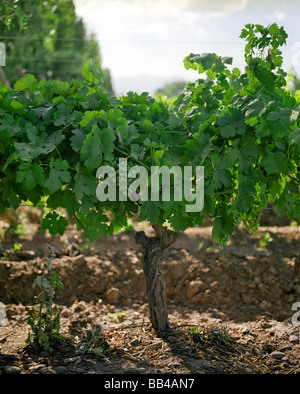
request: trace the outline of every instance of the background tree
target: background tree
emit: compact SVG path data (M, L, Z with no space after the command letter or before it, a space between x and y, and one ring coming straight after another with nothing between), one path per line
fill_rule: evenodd
M187 83L186 81L173 81L175 82L168 83L164 86L163 87L158 89L157 92L157 93L165 95L169 98L171 98L179 96L183 91Z
M99 45L93 35L89 36L82 20L76 16L73 0L62 0L58 2L53 0L44 1L34 0L20 0L14 3L7 1L2 2L0 6L1 23L0 30L0 39L6 46L6 62L5 73L8 80L12 86L19 78L27 73L31 73L38 79L51 79L67 81L82 79L82 70L86 61L91 58L101 67L101 58ZM103 75L103 88L108 92L113 92L109 70L101 70Z

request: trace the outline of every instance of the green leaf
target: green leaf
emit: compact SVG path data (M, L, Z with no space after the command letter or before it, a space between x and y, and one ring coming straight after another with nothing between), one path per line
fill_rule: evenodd
M97 116L97 111L86 111L83 116L80 123L80 126L84 128L85 127L90 123L91 123L93 119Z
M45 229L49 231L49 233L53 236L57 234L63 235L65 233L68 223L68 221L64 217L59 215L55 212L49 212L42 220L42 229Z
M122 143L124 141L125 143L128 138L129 126L126 124L124 124L122 125L117 126L116 131L119 138L120 143Z
M272 121L277 121L279 120L287 124L290 123L290 119L292 112L291 108L281 108L279 107L278 109L273 111L269 112L267 116L267 120Z
M31 74L28 74L24 77L23 77L14 84L14 89L17 90L24 91L22 90L27 90L34 91L38 90L37 81L35 77Z
M227 168L227 164L222 158L217 156L218 155L213 155L212 158L213 167L215 171L214 171L211 183L213 189L217 189L222 188L223 184L225 188L226 188L231 185L231 175L229 169Z
M70 89L70 86L68 82L66 81L52 80L48 80L45 87L45 92L50 98L54 96L54 95L63 96L63 97L67 95Z
M12 111L13 113L24 114L25 112L23 105L19 102L15 100L12 100L10 104L13 111Z
M181 232L185 230L188 226L188 222L186 217L184 217L183 212L177 211L169 218L169 221L172 227L175 232Z
M147 220L152 224L154 225L158 223L159 213L160 215L160 210L156 204L154 202L150 201L145 201L147 202L143 202L140 208L139 217L139 221L142 221Z
M288 141L289 145L300 145L300 128L297 128L289 133L288 137Z
M265 169L268 175L271 174L277 173L281 174L286 172L287 166L287 160L286 156L283 152L279 151L275 151L277 152L267 152L265 157L262 159L261 163L262 165Z
M255 183L249 176L241 175L240 174L238 181L238 186L237 195L234 203L234 207L241 212L247 212L252 206L254 199L255 194L256 196Z
M94 177L86 170L82 168L78 163L76 167L77 172L75 176L74 175L75 185L74 192L77 199L77 200L81 200L82 199L84 195L90 196L91 195L96 195L96 189L98 185L98 180Z
M81 149L84 141L86 137L86 135L83 130L84 129L79 128L72 130L72 132L73 136L70 138L71 144L72 149L76 152L79 152Z
M96 84L101 84L103 83L103 79L101 74L100 71L100 65L91 58L92 59L87 60L83 68L82 73L83 77L85 77L87 81Z
M142 122L142 126L145 131L150 132L151 132L155 130L153 123L147 119L146 119Z
M80 205L76 198L74 194L71 190L64 190L63 193L63 207L65 207L69 217L72 218L79 209Z
M217 117L216 122L220 127L220 132L223 138L229 138L238 135L242 135L246 132L246 127L244 115L242 110L235 107L231 107L221 112L219 116Z
M123 113L121 109L110 109L108 112L108 124L107 126L109 130L113 132L120 126L128 125L126 120L123 116Z
M182 116L181 118L180 114L170 113L168 121L168 123L172 129L176 129L180 127L182 123Z
M21 183L23 183L25 187L29 190L32 190L37 184L42 185L44 181L45 177L44 176L44 171L42 167L36 163L26 162L27 163L22 163L19 167L19 169L16 174L16 182Z
M20 130L19 124L18 120L14 118L11 114L10 114L7 113L0 117L0 135L1 135L3 131L7 133L8 131L9 136L12 137L17 134Z
M270 71L264 67L262 67L256 60L253 70L255 76L262 84L266 86L267 89L271 91L274 91L275 85L274 77L271 71Z
M198 159L198 163L202 160L200 159L205 159L207 156L211 147L210 137L211 136L207 133L201 132L203 133L199 133L193 134L193 138L192 140L188 140L185 145L186 149L186 156L190 159L191 163L194 160Z
M96 125L92 125L92 132L87 135L82 147L80 156L83 161L86 168L91 171L100 166L103 160L111 161L113 158L113 154L114 146L113 142L115 138L114 134L106 128L101 129Z
M276 23L273 23L268 29L269 33L272 34L280 34L281 32L281 31Z
M66 105L65 103L59 103L57 107L57 111L55 112L53 116L55 120L54 123L55 126L63 126L68 124L73 123L76 117L74 113L72 113L74 107L70 105Z
M55 160L52 158L50 162L50 169L49 176L46 180L45 183L45 187L48 188L51 193L55 192L55 191L60 189L63 185L68 183L70 181L71 177L70 173L68 170L69 168L68 161L59 159Z
M31 161L36 158L40 155L42 151L41 146L41 142L38 140L29 143L25 142L27 143L21 142L23 143L16 142L14 143L15 151L15 156L22 159L22 161Z
M225 205L223 205L217 209L218 212L216 216L213 221L213 225L212 236L215 240L217 243L221 244L227 241L235 229L236 224L234 218L233 214L229 213L228 212L228 208L225 207Z
M86 237L92 242L96 241L100 236L106 236L108 232L108 228L107 223L108 219L106 215L105 215L101 212L94 211L90 211L86 216L84 232L85 237Z

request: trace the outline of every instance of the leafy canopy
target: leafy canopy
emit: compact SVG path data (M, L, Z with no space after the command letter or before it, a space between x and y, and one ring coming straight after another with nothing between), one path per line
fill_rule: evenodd
M202 224L205 212L213 218L213 237L220 244L226 243L238 223L244 219L252 230L256 230L262 210L271 201L278 214L300 218L299 182L300 148L299 103L293 93L287 89L280 48L285 42L287 34L275 24L267 27L249 24L242 30L241 37L246 39L245 56L247 67L244 73L237 68L229 69L232 59L210 54L191 54L184 59L185 68L199 72L199 80L187 84L183 92L172 103L152 98L146 93L138 94L130 91L119 99L103 92L99 85L100 74L93 63L87 61L83 73L86 79L69 83L51 80L39 82L30 74L15 83L14 91L2 86L0 93L0 212L11 205L15 209L25 200L37 205L44 198L49 212L44 218L43 225L51 234L64 233L69 222L57 209L63 207L70 218L74 217L79 227L84 227L85 236L93 241L102 235L110 235L126 226L128 218L137 213L140 220L148 220L153 224L168 224L177 232ZM118 158L128 159L128 167L141 163L147 170L152 166L181 166L192 165L195 173L196 166L204 166L204 209L200 212L185 212L186 201L118 201L100 202L95 195L98 182L96 172L99 165L111 165L117 169Z

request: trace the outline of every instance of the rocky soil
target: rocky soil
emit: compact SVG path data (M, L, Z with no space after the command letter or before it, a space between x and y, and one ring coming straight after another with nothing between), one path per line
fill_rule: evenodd
M171 330L162 337L157 336L149 323L144 274L142 268L141 255L134 240L134 231L144 230L149 235L152 229L145 224L134 225L126 232L88 244L71 222L67 234L63 237L52 237L40 229L40 213L31 208L23 213L22 232L6 233L2 238L0 254L0 301L5 305L6 321L0 328L0 374L223 374L300 374L300 315L300 278L295 271L295 257L300 254L300 226L291 226L286 222L264 220L257 234L248 234L244 228L239 228L223 251L212 241L209 223L206 227L190 229L183 233L167 252L164 266ZM55 298L60 311L63 340L52 352L33 352L26 349L25 342L30 328L26 320L26 307L31 306L38 289L34 279L41 274L44 250L46 243L56 247L58 254L53 261L53 269L60 274L64 287L63 293ZM88 331L98 335L97 351L78 351L86 344ZM4 217L0 222L0 233L8 227Z

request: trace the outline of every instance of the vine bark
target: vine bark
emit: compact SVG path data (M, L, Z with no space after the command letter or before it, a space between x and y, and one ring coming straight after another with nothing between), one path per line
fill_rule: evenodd
M153 327L157 334L162 333L170 329L170 324L168 318L168 314L166 298L165 284L163 274L163 261L167 248L174 243L180 234L166 228L160 225L152 225L156 235L153 237L147 237L143 231L136 233L135 239L137 244L141 246L143 255L143 269L146 277L149 312L149 317Z

